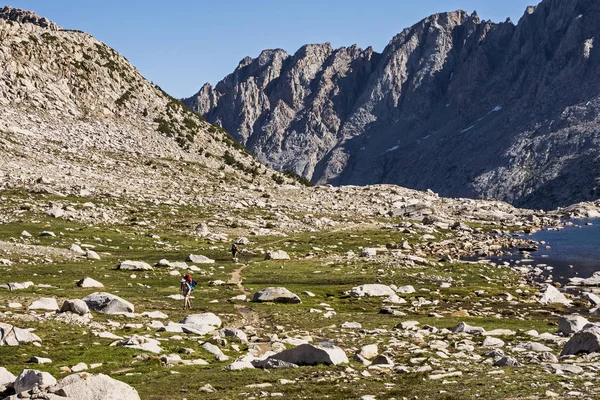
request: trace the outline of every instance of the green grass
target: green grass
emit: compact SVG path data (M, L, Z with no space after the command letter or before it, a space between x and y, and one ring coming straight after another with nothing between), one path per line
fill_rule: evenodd
M388 257L373 260L346 257L349 250L359 255L361 247L384 247L387 242L418 242L418 236L364 224L359 228L290 233L288 237L251 237L251 244L243 247L255 252L254 256L242 255L242 262L249 267L243 271L243 286L251 293L269 286L282 286L300 295L304 291L312 291L316 297L301 296L303 304L293 305L244 303L244 307L259 317L258 335L263 340L276 333L281 337L310 335L314 342L333 341L352 354L352 349L375 342L383 348L400 339L422 348L424 357L434 361L437 357L424 341L402 338L394 327L402 321L415 320L441 329L453 327L461 321L490 330L500 328L518 331L519 336L502 338L510 345L524 340L522 332L533 328L540 332L555 332L556 310L533 303L510 304L498 296L507 292L518 298L517 288L533 290L521 286L520 277L507 269L462 263L406 264ZM10 311L3 306L10 302L19 302L26 306L39 297L53 296L60 300L83 297L95 291L76 287L75 282L87 275L103 283L107 292L119 295L136 306L136 312L160 310L168 314L171 321L178 321L185 316L181 302L169 299L167 295L179 293L179 277L170 276L164 267L147 272L118 271L114 268L122 260L141 260L153 264L163 258L173 261L184 261L189 254L202 254L217 260L213 266L199 266L207 275L193 274L199 284L194 294L194 312L209 311L219 315L226 326L240 322L240 314L230 298L241 293L235 285L212 287L207 284L216 279L228 281L233 270L242 266L232 262L228 243L211 242L191 234L195 224L212 220L220 210L202 207L130 202L126 208L118 207L122 201L109 198L67 198L14 191L3 191L0 214L10 215L0 227L0 241L22 241L20 234L24 229L35 236L26 243L39 246L66 249L73 243L92 244L101 257L100 261L3 253L0 249L0 257L14 260L13 266L1 267L1 283L30 281L53 286L10 292L0 288L0 312ZM162 366L157 355L139 359L140 351L109 346L112 341L94 336L90 327L71 325L54 320L34 321L6 316L1 320L23 327L33 328L43 341L40 348L30 345L0 348L0 364L16 374L32 365L26 362L34 355L52 358L53 364L34 367L61 377L60 367L80 363L103 363L94 372L106 373L135 387L143 399L230 399L260 397L261 391L282 393L289 399L314 398L347 399L369 394L382 398L464 399L469 398L521 398L550 390L565 394L562 383L579 379L548 374L535 364L519 369L503 369L504 375L488 375L489 368L472 361L464 363L438 361L439 373L455 367L464 376L448 379L459 383L427 380L429 373L400 374L370 371L371 376L357 379L346 371L347 366L327 367L322 366L285 370L228 372L225 368L228 362L220 362L200 347L201 341L182 335L182 339L163 341L164 354L178 353L181 348L192 348L196 353L182 358L203 358L211 363L207 366ZM413 285L418 292L401 296L408 302L398 308L407 314L401 317L379 314L383 300L370 298L356 299L345 294L350 288L366 283ZM120 222L111 225L47 217L42 211L49 200L81 209L87 200L118 213ZM113 331L120 336L139 334L165 339L175 335L145 329L125 329L121 327ZM377 334L341 332L339 325L349 321L360 322L365 330L385 329L387 333ZM94 313L94 322L147 323L147 318L132 319ZM282 248L292 256L291 261L264 261L263 251ZM267 211L229 213L234 218L270 217ZM328 320L310 309L326 309L321 303L329 304L337 314ZM401 365L410 365L411 353L398 353L394 361ZM459 309L472 310L472 317L458 318L449 315ZM420 297L439 303L420 307L411 304ZM243 229L222 227L232 238L244 233ZM437 277L452 278L451 288L441 288ZM234 352L230 342L223 350L233 359L243 354ZM43 229L55 232L56 238L37 236ZM365 370L364 366L351 359L350 367L357 371ZM198 392L207 383L216 389L215 393ZM264 389L247 386L266 382L273 386ZM280 379L293 380L288 385L279 383ZM481 343L483 337L471 337L474 342Z

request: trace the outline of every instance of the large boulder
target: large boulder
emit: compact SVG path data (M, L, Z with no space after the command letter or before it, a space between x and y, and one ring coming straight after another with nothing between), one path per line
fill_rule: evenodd
M581 330L574 335L565 345L561 353L561 356L566 355L574 355L580 353L587 353L600 352L600 326L593 324L588 324Z
M586 318L580 316L574 315L569 316L563 316L559 317L558 321L559 325L558 331L564 335L568 336L576 333L583 329L589 322Z
M281 250L278 250L274 251L268 251L265 256L265 260L290 260L290 257L285 251Z
M16 380L16 376L14 375L4 367L0 367L0 386L4 386L10 384L11 384Z
M553 303L558 303L570 306L572 305L571 301L566 298L564 294L559 291L558 289L551 285L546 285L546 288L542 292L542 296L539 301L540 303L545 305Z
M245 332L239 329L227 328L219 330L219 334L220 336L226 338L236 338L242 343L248 343L248 338Z
M452 330L453 333L464 333L474 335L483 335L485 332L484 328L480 327L475 327L471 326L464 322L461 322L455 326Z
M187 259L187 261L192 262L198 264L214 264L216 260L214 260L202 255L198 255L190 254Z
M86 255L86 251L82 249L79 245L75 244L72 244L70 248L70 251L76 254L81 256L85 256Z
M64 214L64 210L61 208L57 206L55 206L46 211L46 214L55 218L59 218L63 216Z
M65 300L62 305L60 311L63 312L71 312L82 316L88 314L89 310L88 306L85 301L78 299L72 300Z
M183 320L180 321L181 326L183 332L193 334L204 335L217 329L221 327L222 323L221 319L213 313L204 313L200 314L194 314L186 316Z
M17 346L24 343L37 342L41 342L41 339L39 337L28 330L15 327L12 325L0 322L0 346L4 345L13 346Z
M125 314L134 312L134 305L117 296L108 293L100 292L96 292L85 297L83 300L91 310L98 311L107 314Z
M103 284L93 279L88 277L85 277L81 279L81 280L77 282L77 286L83 288L103 288L104 286Z
M162 352L162 349L158 340L137 335L133 335L122 343L123 348L124 347L146 351L158 354Z
M121 270L142 271L146 271L153 270L153 267L148 264L148 263L141 261L133 261L127 260L119 263L117 267L117 269Z
M269 302L284 303L297 304L302 302L299 296L293 293L287 289L282 287L269 287L264 289L263 289L254 294L252 301L255 302Z
M345 353L341 348L334 346L319 346L308 344L304 344L284 351L267 358L283 361L301 366L309 366L321 364L332 365L336 365L349 362L349 361Z
M74 399L83 400L141 400L136 390L132 387L123 382L114 379L108 376L102 374L94 375L85 372L67 376L50 391L60 396Z
M31 303L28 308L30 310L38 310L55 311L59 309L58 304L55 298L40 298Z
M600 285L600 271L596 271L591 277L583 280L582 283L583 285L588 286L596 286Z
M16 393L20 393L26 391L28 391L36 387L44 387L54 385L58 382L56 380L53 376L46 372L42 372L37 370L25 369L19 375L14 382L13 386Z
M350 294L351 296L356 297L370 296L371 297L392 297L396 296L396 292L389 286L381 284L366 284L364 285L358 286L351 289Z
M160 267L164 267L181 269L185 269L185 270L189 269L189 267L187 263L183 262L171 262L165 259L161 259L155 266Z

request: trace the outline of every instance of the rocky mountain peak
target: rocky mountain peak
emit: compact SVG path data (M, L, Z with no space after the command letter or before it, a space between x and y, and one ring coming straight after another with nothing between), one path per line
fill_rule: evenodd
M593 0L545 0L535 7L529 7L516 26L509 20L502 23L481 20L476 12L456 11L434 14L407 28L393 38L381 54L356 47L333 49L329 43L302 46L292 57L283 52L278 63L272 63L271 53L265 53L219 83L216 90L205 90L184 102L212 122L222 125L261 159L278 169L289 169L317 183L352 184L392 183L423 190L430 188L448 196L490 197L524 205L549 208L598 198L600 194L600 139L597 134L600 123L600 48L597 44L600 27L600 2Z
M55 31L61 29L58 25L46 18L40 16L33 12L16 8L13 8L9 6L5 6L4 8L0 9L0 19L3 19L9 21L21 23L28 23L36 25L46 29L55 30Z

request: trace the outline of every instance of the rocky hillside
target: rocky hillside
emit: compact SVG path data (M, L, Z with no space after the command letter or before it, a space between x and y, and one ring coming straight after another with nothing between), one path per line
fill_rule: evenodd
M0 151L0 188L32 185L36 182L54 182L68 190L77 185L99 190L126 191L132 184L142 182L156 172L156 163L178 160L188 161L201 172L200 176L217 181L226 177L234 181L260 179L268 170L251 156L223 130L208 123L144 78L127 60L105 44L82 32L63 30L54 23L27 11L6 7L0 10Z
M292 56L281 50L264 50L257 59L243 59L237 69L214 87L206 85L195 95L184 102L211 122L223 126L262 160L279 169L289 169L319 183L348 184L393 183L417 189L431 188L443 195L502 199L520 205L549 208L598 198L600 194L600 139L598 135L600 100L598 33L600 26L600 4L592 0L545 0L536 7L529 7L519 22L493 23L461 11L433 15L395 36L382 53L356 47L334 49L328 44L304 46Z

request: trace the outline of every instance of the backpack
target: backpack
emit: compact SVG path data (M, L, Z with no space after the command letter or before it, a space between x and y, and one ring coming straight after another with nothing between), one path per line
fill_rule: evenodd
M195 288L197 284L198 283L194 280L193 279L190 283L191 292L192 291L195 289Z

